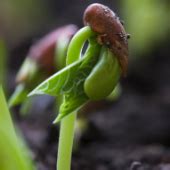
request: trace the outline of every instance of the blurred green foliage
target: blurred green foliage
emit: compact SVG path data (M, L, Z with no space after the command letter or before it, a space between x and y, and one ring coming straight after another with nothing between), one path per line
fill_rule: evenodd
M36 32L39 32L47 26L46 24L48 20L49 22L51 17L50 14L49 9L47 3L47 1L37 0L0 0L0 26L1 24L0 30L0 34L2 34L5 39L10 45L15 45L23 40L23 39L28 37L32 35Z
M16 135L12 121L7 105L3 92L1 85L0 86L0 125L1 123L0 130L0 169L3 170L35 170L35 168L32 162L27 148L26 147L25 143L23 141L20 137Z
M146 54L152 50L157 44L161 44L164 40L168 38L168 33L170 30L170 24L169 20L170 12L170 1L162 0L143 0L139 1L135 0L122 0L123 14L123 19L125 19L126 23L127 32L131 34L131 38L129 42L130 46L130 50L135 57L142 56Z

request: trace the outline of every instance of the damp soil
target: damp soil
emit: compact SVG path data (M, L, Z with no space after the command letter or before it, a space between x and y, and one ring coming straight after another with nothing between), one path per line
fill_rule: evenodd
M96 104L92 111L88 111L87 117L88 121L88 128L82 135L77 146L75 148L72 161L72 170L170 170L170 59L168 55L168 47L162 47L161 50L156 50L148 57L142 58L133 64L127 77L122 82L122 94L118 100L114 102L103 102L98 105L102 106L98 110ZM22 131L23 135L31 150L33 158L34 159L39 170L55 170L59 130L59 126L52 125L52 122L55 117L54 108L54 100L49 97L39 97L34 103L30 113L24 117L19 112L19 108L14 108L13 111L15 115L15 121Z

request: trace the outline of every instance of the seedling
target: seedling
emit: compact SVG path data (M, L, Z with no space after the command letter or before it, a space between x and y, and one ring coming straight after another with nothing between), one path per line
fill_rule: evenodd
M34 88L42 81L58 70L62 69L65 65L66 51L67 53L68 43L69 43L71 38L76 32L78 28L75 25L71 24L73 25L68 25L58 28L55 30L49 33L38 41L32 45L27 54L27 56L23 64L16 77L16 82L17 86L14 92L9 101L9 106L11 107L22 103L20 111L23 114L27 113L33 101L33 99L29 99L26 97L29 92ZM113 92L111 94L107 99L112 101L116 99L117 99L120 94L120 90L119 85L117 89L116 87ZM57 98L57 102L59 105L60 101L60 97Z
M70 170L72 148L74 135L74 128L78 110L89 101L100 100L105 98L110 95L117 84L121 75L125 75L127 70L128 46L127 40L128 36L125 31L119 19L115 14L115 13L105 6L100 4L91 4L86 10L84 14L84 22L86 26L78 31L71 41L69 45L66 60L66 67L61 70L46 80L31 92L29 96L40 94L47 94L53 96L63 96L63 101L60 107L58 117L54 120L54 124L61 121L60 135L58 153L57 170ZM88 41L88 46L84 54L82 54L82 50L86 41Z
M61 69L65 65L64 60L66 59L62 56L65 56L68 45L69 42L71 38L75 33L77 31L77 27L74 25L68 25L58 28L51 32L34 44L33 44L29 50L26 58L23 64L16 77L16 81L17 85L16 89L9 101L9 107L14 106L20 104L26 103L27 95L33 88L52 74L57 70ZM56 48L57 50L54 49Z

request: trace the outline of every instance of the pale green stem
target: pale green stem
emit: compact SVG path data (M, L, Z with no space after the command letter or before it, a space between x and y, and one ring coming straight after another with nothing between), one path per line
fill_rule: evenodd
M77 113L76 112L71 114L70 114L61 121L60 133L59 144L58 156L57 165L57 170L70 170L71 165L72 149L73 145L74 133L76 117Z
M75 124L77 112L75 112L70 114L61 121L60 133L59 142L58 153L57 166L57 170L70 170L71 168L71 160L73 143L74 135ZM81 50L85 42L89 37L94 36L94 34L89 27L85 27L82 29L75 35L70 43L68 50L68 53L66 63L68 65L80 59L81 55L80 57Z

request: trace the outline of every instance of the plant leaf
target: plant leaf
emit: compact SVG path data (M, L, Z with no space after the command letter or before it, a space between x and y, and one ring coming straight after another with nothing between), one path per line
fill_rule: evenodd
M96 44L95 46L91 46L87 51L84 58L85 58L79 68L73 82L72 88L70 88L70 91L66 92L64 96L64 99L59 112L60 113L54 122L55 123L59 122L60 120L69 114L78 109L89 100L89 99L85 93L84 90L84 82L87 77L90 73L96 63L97 63L100 51L100 46Z
M57 122L67 115L80 107L86 102L88 101L88 97L86 95L84 91L84 82L87 77L90 73L95 64L97 63L100 51L101 46L92 40L91 42L88 49L87 49L85 54L84 57L74 63L67 66L46 80L42 83L29 94L29 96L35 95L39 94L39 95L43 94L47 94L53 96L64 95L64 99L62 104L60 107L60 113L57 118L54 122Z
M70 65L69 65L52 76L46 80L42 83L29 94L28 96L37 95L47 94L53 96L57 96L63 94L70 89L73 83L74 78L78 69L82 63L84 59L82 59L78 61Z
M91 62L93 63L96 58L95 56L94 59L88 59L93 57L89 57L89 54L93 56L96 52L98 50L94 49L96 46L92 46L94 47L93 50L90 49L86 56L82 58L78 61L74 62L74 63L67 66L63 69L58 72L46 80L42 83L30 93L29 94L28 96L38 95L47 94L52 96L56 96L61 95L67 92L72 88L75 83L75 79L76 81L79 80L79 82L81 78L81 74L78 75L78 72L82 72L82 74L84 74L82 70L87 68L85 68L86 66L88 67L89 62Z

